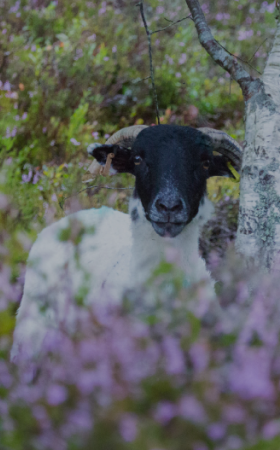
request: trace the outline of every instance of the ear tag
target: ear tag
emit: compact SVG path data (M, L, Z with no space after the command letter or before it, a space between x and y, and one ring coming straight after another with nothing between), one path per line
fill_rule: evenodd
M110 171L112 160L115 156L114 153L109 153L107 156L105 167L101 167L100 170L99 174L103 176L108 176Z
M227 165L227 166L232 174L233 174L234 178L235 179L232 179L233 182L238 183L240 182L240 175L234 168L230 162L228 160Z

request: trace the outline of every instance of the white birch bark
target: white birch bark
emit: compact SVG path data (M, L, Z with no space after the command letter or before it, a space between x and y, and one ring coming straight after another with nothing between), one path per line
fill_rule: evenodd
M239 223L236 242L236 249L245 257L247 261L268 270L274 267L276 262L280 263L280 23L279 18L273 47L270 53L262 79L252 77L240 64L235 56L231 54L215 40L205 19L199 0L186 0L196 27L200 43L214 60L218 64L240 85L246 104L246 138L241 174ZM276 7L280 15L280 4L276 1Z
M242 167L240 191L240 203L239 224L236 243L237 250L246 257L246 259L261 267L268 269L272 268L276 262L280 260L280 22L278 22L277 30L272 50L271 50L262 79L263 84L261 89L246 101L246 129L244 154Z

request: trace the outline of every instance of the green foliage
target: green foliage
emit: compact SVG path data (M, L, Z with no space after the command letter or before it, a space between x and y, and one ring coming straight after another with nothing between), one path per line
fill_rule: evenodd
M120 127L136 123L156 123L150 80L144 80L149 73L147 42L137 8L125 3L92 3L82 0L44 1L37 5L26 0L19 3L14 0L2 2L0 7L2 32L0 36L1 50L0 54L1 64L0 128L1 164L9 157L10 165L7 171L6 188L13 195L25 228L35 221L43 222L47 203L54 207L56 218L64 214L58 203L82 189L81 181L84 169L77 163L86 162L86 146L95 140L102 141ZM154 63L161 119L162 123L190 124L194 126L207 125L223 128L239 140L243 138L243 104L240 90L236 83L230 83L221 68L216 67L196 39L196 32L190 20L186 20L152 36ZM273 33L274 17L266 7L256 8L255 2L241 2L237 5L209 3L207 18L217 39L232 52L246 60L254 57L251 62L258 70L262 70ZM185 4L177 2L171 5L152 0L145 5L151 31L166 25L164 18L176 19L185 15ZM83 207L98 206L109 200L111 192L99 192L91 198L87 190L79 196ZM210 186L210 197L219 199L221 195L238 195L238 188L222 184ZM124 197L115 206L125 210L127 202ZM22 177L31 171L33 176L28 182L22 183ZM41 171L40 181L34 183L35 171ZM60 167L65 163L69 164L67 170ZM124 183L120 177L119 188ZM258 73L248 66L254 75Z
M86 0L30 1L3 0L0 4L1 23L0 37L0 271L5 274L1 277L0 298L5 283L16 284L23 277L28 251L38 232L45 225L77 209L109 205L126 212L133 181L132 175L123 174L113 178L98 177L87 184L83 182L91 160L87 158L86 147L93 142L103 142L120 127L144 123L149 125L157 122L150 80L147 38L136 6L130 2L115 0L107 3L100 0L94 3ZM224 130L239 141L244 140L243 101L239 87L227 77L221 68L216 66L199 44L193 22L186 20L152 36L155 75L161 122L195 126L211 126ZM237 2L204 2L207 20L217 40L231 52L244 60L250 60L255 69L246 66L253 76L259 76L256 70L262 72L275 30L272 0L269 5L255 1L241 0ZM168 448L184 448L185 422L178 429L183 431L174 437L171 425L166 431L151 429L145 421L145 414L152 404L162 398L173 401L173 392L166 380L146 386L146 397L138 407L143 412L142 436L150 436L149 442L165 442ZM150 29L155 30L165 27L168 20L176 20L188 14L185 2L151 0L144 3ZM229 179L212 178L208 184L209 197L216 202L222 202L229 197L234 199L234 211L230 212L230 206L224 205L229 220L226 224L230 231L236 226L237 200L240 186ZM150 284L157 280L155 296L187 293L182 274L175 271L169 263L163 262L151 277ZM21 293L18 284L11 302L6 309L0 310L0 338L11 336L14 325L16 305ZM5 445L13 450L22 449L22 436L30 428L30 416L23 409L14 412L22 420L20 429L11 434ZM103 436L104 448L124 448L109 430L114 430L114 420L109 417L94 428ZM187 346L196 341L200 331L200 321L189 312L185 318L190 326L190 337L183 345ZM61 231L61 239L79 243L84 231L77 224ZM265 441L244 450L277 450L280 444L277 438L271 441ZM151 310L145 321L150 327L161 322L165 311ZM209 231L212 246L219 247L220 232ZM187 435L203 439L203 432L191 425ZM235 342L229 333L220 344L228 348ZM130 449L146 448L140 440L126 445ZM87 287L84 291L78 292L76 302L82 306ZM221 231L225 228L225 217L221 216ZM73 441L72 448L78 450L80 444ZM174 313L174 321L183 319ZM100 188L107 185L114 190Z
M262 441L257 444L256 445L244 448L244 450L278 450L280 445L280 437L275 437L277 438L267 441Z

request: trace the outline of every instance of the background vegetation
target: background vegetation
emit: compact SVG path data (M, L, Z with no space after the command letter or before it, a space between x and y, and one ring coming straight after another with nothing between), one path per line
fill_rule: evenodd
M64 0L0 0L0 11L0 270L0 397L6 398L12 386L19 386L11 374L13 382L4 382L8 367L4 366L14 324L14 314L21 296L27 254L32 242L42 227L72 211L106 204L126 212L130 190L108 190L99 187L127 188L133 186L133 179L128 174L112 178L99 178L85 185L87 169L91 161L87 158L86 147L93 142L103 142L115 131L124 126L144 123L149 125L156 122L150 79L147 41L136 2L121 0L108 1ZM153 35L153 52L161 122L198 127L209 126L224 130L241 142L244 137L244 107L240 89L208 56L200 46L193 23L187 19ZM255 77L262 73L275 31L274 2L239 0L204 1L202 6L216 39L232 53L243 60ZM160 445L164 449L186 449L182 442L189 438L189 448L194 450L239 448L255 439L268 439L279 433L274 421L277 411L275 393L272 417L262 416L259 422L251 412L245 411L249 421L256 421L257 432L240 431L238 427L233 431L215 435L207 432L205 422L199 425L203 431L190 437L179 419L166 435L164 429L170 421L151 419L151 430L145 439L145 427L140 442L124 438L118 444L113 431L109 443L104 430L111 429L106 421L96 428L98 449L123 448L155 450ZM229 180L212 179L209 183L209 195L216 203L216 215L206 228L201 245L203 254L211 264L210 250L216 250L220 256L224 255L228 242L234 240L238 205L238 185ZM15 394L16 402L0 403L0 416L16 407L18 412L13 426L9 420L0 422L0 449L44 448L43 441L33 441L42 429L32 409L19 409L19 399ZM149 27L153 31L161 29L189 14L184 0L150 0L145 3ZM148 397L148 403L139 407L144 415L165 399L164 389L159 388L158 398ZM125 414L133 410L132 423L138 413L132 397L133 407L125 403L117 410ZM68 408L52 410L53 417L66 421L64 414L70 413ZM245 282L238 270L226 287ZM254 449L279 449L278 440L275 444L264 442ZM158 276L175 276L170 265L159 270ZM91 441L78 441L69 448L91 448ZM177 401L181 392L177 384L168 398ZM219 422L219 413L211 411L208 425ZM240 330L226 338L226 346L234 342ZM205 385L198 389L200 400L205 403ZM213 343L213 352L224 348L224 342ZM180 282L173 296L184 296ZM232 444L222 440L233 435L239 437ZM191 342L202 339L199 333L189 338ZM64 448L60 441L54 441L53 448ZM229 270L235 274L234 263L229 262ZM116 424L113 412L112 429ZM144 322L149 324L151 319L146 317ZM213 338L212 330L206 339ZM207 365L204 376L209 376ZM26 411L34 418L29 420ZM198 317L193 326L200 322Z

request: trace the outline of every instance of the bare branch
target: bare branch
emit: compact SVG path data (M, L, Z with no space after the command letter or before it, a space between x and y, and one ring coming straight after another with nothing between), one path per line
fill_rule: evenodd
M150 76L151 78L153 91L157 117L158 125L160 125L158 102L156 89L154 77L154 73L152 55L151 34L151 32L149 31L144 12L143 2L142 1L136 5L140 7L140 11L143 22L146 32L148 40L149 51L150 67Z
M188 6L192 15L197 31L200 43L214 60L214 61L230 74L233 79L240 85L245 99L250 98L254 80L250 75L240 64L235 56L228 53L214 38L208 25L198 0L185 0ZM259 88L259 80L258 81L257 85Z
M258 51L264 44L268 39L269 38L266 38L259 47L258 47L253 55L249 60L249 62L252 60Z
M172 20L170 20L164 17L164 21L165 20L170 23L172 23Z
M156 30L150 33L150 35L152 35L159 32L163 31L171 27L176 24L181 22L187 19L193 20L191 15L189 15L183 18L178 20L171 23L167 26L161 29Z
M147 76L147 77L140 79L142 78L138 78L132 81L134 84L144 81L145 81L151 78L151 76Z
M261 75L261 74L250 62L252 58L249 60L248 61L243 59L240 57L236 55L235 55L228 50L221 44L217 41L216 41L228 54L237 59L245 64L249 65L249 67L250 67L254 70Z

